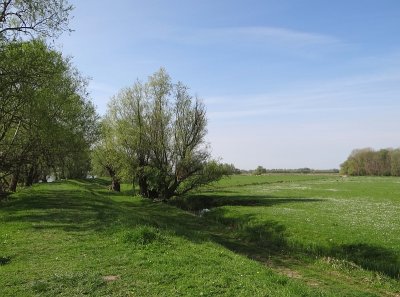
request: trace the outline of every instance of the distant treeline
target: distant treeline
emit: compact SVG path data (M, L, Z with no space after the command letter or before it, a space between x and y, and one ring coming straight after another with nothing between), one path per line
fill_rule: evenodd
M267 169L262 166L258 166L256 169L252 170L240 170L240 173L245 174L249 174L258 175L270 173L290 173L294 174L297 173L310 174L315 173L313 174L322 173L339 173L339 169L315 169L307 168L287 169Z
M303 168L299 168L297 169L268 169L267 168L266 173L339 173L339 170L337 169L319 169Z
M396 149L383 149L376 151L370 148L366 148L360 149L353 150L348 158L341 166L341 174L356 176L363 176L367 175L372 176L400 176L400 148Z

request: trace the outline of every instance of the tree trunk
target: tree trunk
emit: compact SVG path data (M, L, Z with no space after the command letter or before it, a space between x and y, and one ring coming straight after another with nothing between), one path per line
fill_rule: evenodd
M147 179L144 177L142 176L138 178L139 190L141 196L143 197L150 198L149 196L149 192L147 183Z
M113 177L112 180L111 187L110 187L112 191L120 192L120 184L119 180Z
M25 179L25 186L32 186L34 179L35 172L33 171L35 171L33 166L31 166L28 171Z
M110 166L106 166L106 170L107 170L112 180L112 182L110 186L110 190L118 192L120 192L120 180L116 177L115 170Z
M66 179L65 174L65 168L64 164L62 164L60 169L60 173L59 178L62 180Z
M17 172L13 174L11 180L9 187L9 190L12 192L16 192L17 185L19 177L19 172Z

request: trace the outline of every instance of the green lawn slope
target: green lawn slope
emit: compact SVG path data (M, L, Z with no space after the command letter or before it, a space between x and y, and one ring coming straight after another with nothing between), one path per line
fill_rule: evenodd
M124 194L114 194L107 191L101 181L68 181L60 183L42 184L22 191L0 205L0 296L9 296L195 296L321 296L319 291L274 272L262 264L235 253L218 243L215 237L223 237L223 229L213 226L205 219L165 204L152 202Z
M67 181L38 185L21 191L0 202L0 296L263 296L398 296L400 289L396 276L398 256L398 228L389 235L370 236L387 228L373 223L376 216L385 214L393 229L398 226L390 211L371 211L375 204L392 210L391 203L398 208L396 180L388 179L378 182L370 179L339 182L332 176L275 175L259 177L241 176L221 181L212 188L207 188L183 201L174 201L169 205L133 196L128 189L123 188L122 194L107 191L107 182L99 179L83 181ZM371 248L379 261L375 265L369 266L355 256L356 252L342 248L356 243L362 244L353 249ZM362 220L366 213L372 213L364 220L372 222L363 229L356 228L350 224L345 204L354 214L354 220ZM368 182L379 188L376 192L364 190ZM197 211L205 207L211 208L209 212L200 217ZM389 194L384 197L377 195L386 189ZM384 257L393 257L387 260L379 258L384 251ZM383 267L390 262L394 265L388 268ZM360 203L364 194L366 203Z

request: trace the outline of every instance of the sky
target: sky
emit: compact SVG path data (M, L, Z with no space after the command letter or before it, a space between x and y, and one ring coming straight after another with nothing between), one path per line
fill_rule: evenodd
M338 168L354 148L371 147L375 149L400 146L400 0L337 0L333 1L315 0L256 0L239 1L181 0L157 1L115 0L111 2L88 0L69 0L75 7L70 25L74 32L62 35L56 42L56 46L67 56L73 57L72 62L84 76L90 77L89 92L101 116L106 112L108 100L121 89L130 86L138 79L143 81L161 67L165 68L174 81L181 81L188 85L193 95L198 95L206 105L208 121L207 137L213 156L242 169L253 169L260 165L266 168L298 168L307 167L317 169Z

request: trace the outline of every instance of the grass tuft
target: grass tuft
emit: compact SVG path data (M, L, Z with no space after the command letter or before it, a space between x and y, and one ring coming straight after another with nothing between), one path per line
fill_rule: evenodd
M132 230L124 232L122 235L122 241L125 243L133 244L138 245L147 245L152 243L156 241L161 241L163 238L160 232L157 228L151 226L143 225L142 226L138 226Z
M49 290L49 284L46 282L42 281L38 280L40 281L35 281L32 285L32 290L36 293L43 293Z

